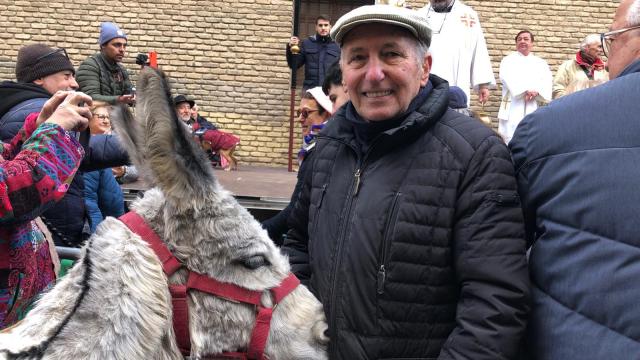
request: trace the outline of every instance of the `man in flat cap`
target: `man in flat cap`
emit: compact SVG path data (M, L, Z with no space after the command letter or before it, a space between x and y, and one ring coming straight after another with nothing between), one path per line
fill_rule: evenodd
M526 323L529 288L525 255L524 226L510 155L500 137L479 122L448 108L448 82L430 73L432 58L428 51L432 34L423 16L414 11L387 5L371 5L354 9L338 20L330 34L341 47L341 68L350 101L339 110L318 136L311 168L312 176L307 176L289 221L290 228L285 245L293 270L322 301L327 317L330 341L329 359L421 358L491 360L515 358Z
M127 35L115 23L109 22L101 23L99 40L100 52L89 57L78 67L78 82L80 86L80 90L90 95L93 99L106 102L110 104L133 104L135 101L132 84L127 71L121 64L126 52L127 42Z

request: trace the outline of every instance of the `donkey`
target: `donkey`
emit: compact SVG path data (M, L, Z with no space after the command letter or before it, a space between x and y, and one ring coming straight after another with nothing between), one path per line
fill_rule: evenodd
M218 183L208 160L172 109L169 88L163 75L147 66L140 73L135 118L124 108L114 115L115 127L134 162L152 188L132 204L134 218L105 218L87 243L77 264L50 292L46 293L23 321L0 334L0 359L180 359L187 354L192 359L223 357L285 359L326 359L328 339L325 334L327 325L320 302L291 275L287 258L281 254L257 221ZM230 288L246 298L253 298L253 303L225 294L211 295L208 283L201 286L191 283L194 278L206 277L224 289ZM182 290L189 310L177 307L168 286ZM172 321L181 313L189 323L173 328ZM185 332L190 351L179 340L181 332ZM154 234L160 239L150 245L146 239ZM286 291L279 291L285 283L289 285ZM142 221L131 225L131 219Z

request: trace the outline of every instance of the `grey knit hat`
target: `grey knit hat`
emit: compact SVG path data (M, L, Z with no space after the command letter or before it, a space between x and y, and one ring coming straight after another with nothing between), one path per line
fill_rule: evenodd
M430 46L431 40L431 30L428 25L427 18L417 11L397 6L377 4L379 5L368 5L359 7L342 16L335 24L331 30L330 36L341 46L345 35L356 26L369 23L383 23L398 26L406 29L412 33L418 40L428 46Z
M19 51L15 70L17 83L30 83L37 79L62 71L68 70L75 74L75 70L64 48L55 49L51 48L46 45L39 43L23 46Z

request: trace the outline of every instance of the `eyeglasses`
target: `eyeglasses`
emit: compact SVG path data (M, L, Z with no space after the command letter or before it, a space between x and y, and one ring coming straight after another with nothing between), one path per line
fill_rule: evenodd
M94 114L95 117L101 120L108 120L110 119L109 115L99 114Z
M59 48L50 52L40 56L33 61L33 64L35 64L39 62L41 60L48 57L53 55L59 53L63 54L67 59L69 59L68 55L65 49L63 48Z
M310 109L312 110L306 109L302 109L304 110L297 110L296 113L296 117L302 117L303 119L307 119L310 114L314 112L319 111L318 109Z
M604 54L608 57L610 52L611 45L618 35L633 30L640 29L640 24L633 26L600 34L601 42Z

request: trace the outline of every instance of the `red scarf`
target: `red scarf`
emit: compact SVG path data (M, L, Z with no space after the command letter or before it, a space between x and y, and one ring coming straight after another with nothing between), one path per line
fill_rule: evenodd
M590 62L584 57L581 49L576 55L576 60L577 64L585 68L588 72L587 76L592 81L594 76L594 71L599 71L604 70L605 66L604 62L597 56L594 61Z

